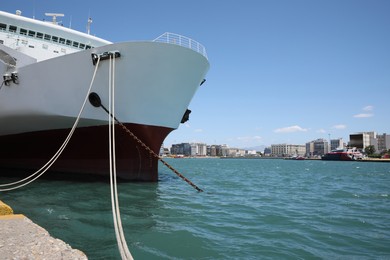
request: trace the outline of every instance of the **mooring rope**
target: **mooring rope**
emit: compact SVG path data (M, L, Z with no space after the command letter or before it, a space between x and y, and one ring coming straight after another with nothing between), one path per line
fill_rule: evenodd
M109 126L109 153L110 161L109 159L110 169L110 180L111 194L112 210L114 225L115 232L118 246L122 259L132 260L133 258L128 248L127 243L125 238L120 214L120 210L117 187L116 174L115 132L115 122L112 116L108 116ZM109 74L109 115L115 115L115 55L114 54L112 59L110 55Z
M98 65L100 61L100 57L99 57L91 80L90 85L83 103L78 115L67 137L59 149L47 163L34 173L27 177L21 180L14 182L6 184L1 184L0 187L5 187L14 186L15 187L0 189L0 191L8 191L17 189L27 185L34 181L40 177L52 166L62 153L69 142L78 124L87 101L95 79L98 66ZM22 184L15 186L13 185L20 184L18 183L22 183ZM35 178L33 177L36 176Z

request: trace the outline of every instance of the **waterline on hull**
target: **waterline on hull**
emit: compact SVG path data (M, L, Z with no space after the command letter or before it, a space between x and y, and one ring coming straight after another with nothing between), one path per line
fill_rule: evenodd
M108 176L109 172L108 149L108 126L93 126L77 128L72 138L60 158L55 162L50 170L55 172L89 174L103 176ZM48 161L58 149L69 131L69 129L59 129L4 136L0 136L0 167L15 169L38 169ZM138 181L158 181L158 160L152 156L141 146L121 129L117 125L116 138L117 173L119 178L127 180ZM165 138L173 129L162 127L126 123L125 126L130 130L158 155L162 143Z

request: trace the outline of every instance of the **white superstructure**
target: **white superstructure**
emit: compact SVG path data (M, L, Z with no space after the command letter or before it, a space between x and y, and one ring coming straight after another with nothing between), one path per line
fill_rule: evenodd
M0 11L0 43L10 48L34 58L38 61L40 61L83 50L110 44L111 42L58 25L54 18L60 14L46 14L52 17L54 21L48 22L36 20L21 16L21 12L15 12L18 14L11 14Z

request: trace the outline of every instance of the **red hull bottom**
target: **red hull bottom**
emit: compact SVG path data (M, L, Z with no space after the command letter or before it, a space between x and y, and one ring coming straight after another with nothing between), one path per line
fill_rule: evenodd
M109 176L109 149L108 126L95 126L87 127L77 128L67 146L59 158L51 167L49 171L54 172L81 174L93 174L103 176ZM5 168L31 170L31 173L46 164L58 150L66 138L70 130L68 129L42 131L4 136L0 136L0 168ZM158 159L153 156L118 125L115 130L116 148L116 156L117 176L122 179L136 181L158 181ZM158 155L162 143L166 137L173 129L169 128L126 123L124 125L152 150Z

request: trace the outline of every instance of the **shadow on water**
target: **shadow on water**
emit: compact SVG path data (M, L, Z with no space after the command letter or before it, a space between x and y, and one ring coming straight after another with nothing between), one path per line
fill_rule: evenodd
M109 183L110 181L109 174L105 175L90 174L82 173L84 174L76 173L63 172L53 171L48 171L38 178L40 179L47 180L63 181L84 182L98 182ZM20 179L26 178L35 173L37 170L26 170L16 169L4 168L0 168L0 177ZM146 183L143 181L130 181L119 178L116 180L121 183Z

